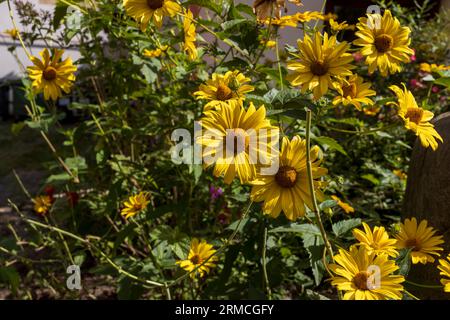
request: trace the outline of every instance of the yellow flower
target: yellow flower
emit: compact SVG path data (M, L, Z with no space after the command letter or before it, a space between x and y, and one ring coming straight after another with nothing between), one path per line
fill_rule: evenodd
M282 17L274 19L275 18L268 18L263 21L265 24L269 25L269 24L280 27L284 27L288 26L293 27L297 27L297 19L295 19L295 16L282 16Z
M141 30L144 31L147 27L151 19L155 26L159 28L162 26L164 16L172 17L182 10L181 9L180 5L174 1L170 0L123 0L123 4L127 14L133 18L140 23Z
M403 172L403 171L399 169L395 169L394 171L393 169L393 173L401 180L406 180L407 178L407 174Z
M188 10L185 17L184 18L183 26L184 30L184 50L188 55L191 61L197 59L198 55L197 49L195 44L196 40L196 34L195 25L193 21L193 16L192 11Z
M143 210L146 209L150 201L149 198L149 194L146 192L140 192L139 194L132 196L130 196L128 200L123 203L124 207L121 212L121 215L126 219L127 219L134 216Z
M421 63L420 66L420 71L429 73L441 71L450 70L450 66L440 65L424 63Z
M270 121L266 118L266 110L264 106L256 109L252 102L246 111L240 104L224 105L220 110L212 110L206 114L201 120L201 124L203 128L202 136L197 138L197 143L203 146L203 161L206 168L215 163L213 174L217 177L224 176L224 182L230 184L237 175L242 183L247 183L256 177L256 173L257 165L268 163L275 153L274 145L278 142L278 128L271 126Z
M340 79L340 84L336 85L336 89L341 96L336 96L333 100L333 105L343 104L345 106L351 104L361 111L362 109L361 104L373 105L375 103L368 97L376 95L375 91L370 89L371 83L364 83L362 78L355 74L346 79Z
M306 162L306 141L301 139L299 136L295 136L290 142L287 137L283 137L278 169L276 173L272 175L268 175L258 174L257 178L251 182L252 186L251 197L252 201L259 202L264 201L263 208L264 213L270 215L274 218L277 218L282 210L289 220L294 220L305 215L305 203L311 210L313 207L312 200L308 182ZM321 160L319 156L320 149L315 145L310 151L312 166L313 178L318 179L328 173L327 169L320 167ZM314 185L319 200L323 200L325 195L318 189L325 183L315 180Z
M201 277L209 273L210 269L215 267L218 259L216 255L212 256L216 251L211 244L208 244L205 240L201 240L201 243L197 238L193 238L191 242L189 254L187 260L181 260L176 262L179 266L190 273L190 276L193 280L197 274ZM199 267L195 272L191 272L197 267ZM203 262L210 257L211 257L207 262Z
M275 15L276 18L280 18L282 8L285 8L286 5L285 0L254 0L253 6L253 10L259 20L264 20L268 18L272 15ZM302 5L301 0L287 0L290 2L295 4L299 6Z
M363 223L364 231L357 229L353 229L353 234L356 239L361 243L359 244L366 248L368 254L371 254L373 252L377 255L386 254L391 257L395 257L399 254L396 248L397 239L389 238L389 234L387 232L384 227L375 226L372 232L371 228L364 221Z
M374 105L367 105L369 106L365 106L362 111L367 115L370 116L375 116L380 112L381 108L380 106Z
M48 99L56 100L63 95L62 92L69 93L75 79L75 73L77 69L73 64L70 57L62 61L61 60L64 50L55 49L52 57L50 57L50 53L48 49L44 49L39 53L42 58L42 62L38 57L30 57L34 65L27 68L29 76L32 81L32 86L36 93L40 93L43 92L45 100L50 100Z
M272 40L268 40L267 43L265 40L261 40L260 44L261 43L263 45L264 45L269 48L272 48L276 46L276 42Z
M352 206L347 203L343 202L340 198L335 195L332 195L331 198L335 201L336 201L338 206L345 211L346 214L349 214L354 212L355 210Z
M52 204L53 202L51 197L47 195L42 195L44 196L38 196L33 199L34 207L34 211L39 214L43 215L47 214L52 206Z
M394 85L389 87L396 95L398 99L398 103L392 102L387 104L396 105L399 109L398 114L404 121L405 128L414 132L420 139L422 146L426 148L430 146L434 150L438 149L438 144L437 140L443 142L442 138L434 128L434 125L429 122L434 116L432 112L423 109L418 106L414 97L410 91L406 89L406 87L403 83L404 90L402 91L399 87Z
M441 272L439 274L447 278L442 278L441 281L442 285L444 285L444 291L446 292L450 292L450 255L448 255L446 260L442 259L439 260L439 264L438 268Z
M300 60L297 62L292 61L288 63L288 69L292 70L295 72L287 77L293 86L301 85L302 92L305 93L308 89L313 91L314 98L318 99L327 93L329 87L335 86L332 81L340 77L353 75L350 70L354 67L349 64L353 59L352 55L346 52L349 48L349 43L343 42L338 44L335 36L328 37L326 32L323 37L318 31L312 39L306 34L303 41L298 40L299 54L292 54Z
M8 29L3 32L8 35L14 40L18 39L19 34L19 30L18 30L14 28L10 29Z
M405 280L403 276L393 274L399 268L394 261L389 259L388 255L377 255L373 252L369 254L364 246L352 246L349 251L339 249L339 253L334 257L336 264L329 264L330 270L335 274L332 278L332 285L336 286L338 290L345 291L344 300L384 300L391 299L398 300L402 299L403 286L401 285Z
M325 14L321 14L321 18L319 18L325 21L328 21L332 19L335 20L339 19L338 18L338 15L337 15L333 13L329 13Z
M143 53L144 56L150 58L156 58L162 56L164 56L165 53L169 47L166 45L159 48L152 50L145 49Z
M297 13L292 16L298 23L304 23L308 22L312 20L321 20L323 19L323 15L319 12L317 11L304 11L306 12Z
M366 63L369 69L369 73L373 73L378 68L383 76L401 71L401 62L409 63L410 57L415 52L409 46L411 41L410 36L410 28L401 26L398 18L393 18L390 11L386 10L383 16L379 14L368 14L368 18L364 17L360 18L357 27L358 31L354 34L360 39L355 40L353 44L364 47L361 50L362 55L366 56Z
M444 250L439 245L444 243L441 236L435 236L436 231L431 226L427 226L427 220L422 220L418 226L417 221L414 217L411 219L405 219L404 223L400 223L400 232L394 236L398 239L397 248L401 249L406 248L412 248L411 255L413 264L421 263L425 264L428 262L433 263L434 261L433 255L440 256L439 251Z
M355 26L354 25L350 25L345 21L341 23L339 23L333 19L332 18L328 21L330 25L330 26L333 31L351 30L355 30Z
M254 90L254 87L245 83L252 81L251 79L243 75L243 74L236 70L237 71L228 71L223 75L214 73L211 79L207 80L206 84L200 85L199 89L200 90L194 93L197 99L202 99L210 101L204 106L204 111L208 111L212 109L216 109L225 106L229 104L233 106L240 104L245 98L245 94Z

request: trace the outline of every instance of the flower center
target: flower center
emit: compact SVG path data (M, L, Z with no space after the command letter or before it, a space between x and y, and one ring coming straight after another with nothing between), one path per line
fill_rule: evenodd
M364 271L362 271L358 273L353 277L353 283L358 289L363 290L368 290L368 280L369 276L368 272Z
M227 134L224 138L223 143L225 147L224 156L233 153L235 157L239 153L244 151L248 149L249 143L250 138L246 131L240 128L234 128L236 129L227 130ZM228 143L228 141L232 141L232 143Z
M275 180L277 184L284 188L291 188L295 185L297 178L297 173L293 167L287 166L283 166L281 167L280 167L276 175L275 176Z
M227 85L223 84L219 84L218 88L217 86L216 97L217 99L223 101L229 100L231 97L232 99L233 93L232 91Z
M164 0L147 0L147 4L150 9L155 10L163 7Z
M350 96L352 98L356 98L357 96L357 89L355 84L353 83L351 83L351 84L343 86L342 91L343 89L343 96L346 97Z
M407 113L406 111L405 117L409 119L412 122L419 124L422 119L424 111L420 108L407 108Z
M384 34L383 34L375 38L375 46L378 52L383 53L387 52L392 49L393 45L393 39L390 35Z
M310 65L310 69L312 73L316 76L322 76L326 74L327 74L329 67L327 64L321 61L315 61Z
M48 66L43 72L43 78L48 81L50 81L55 80L57 76L57 72L55 68L50 66Z
M193 256L190 259L191 262L195 265L196 265L200 264L202 260L201 259L199 255L197 254Z
M420 245L418 243L417 239L413 238L415 239L410 239L406 240L405 245L406 247L411 248L415 251L420 251L421 249Z

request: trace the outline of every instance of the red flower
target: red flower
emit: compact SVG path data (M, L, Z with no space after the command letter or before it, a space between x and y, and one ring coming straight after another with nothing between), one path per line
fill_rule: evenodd
M69 191L70 192L66 192L66 197L67 195L68 202L71 207L75 207L78 203L79 199L79 196L77 192L73 192Z

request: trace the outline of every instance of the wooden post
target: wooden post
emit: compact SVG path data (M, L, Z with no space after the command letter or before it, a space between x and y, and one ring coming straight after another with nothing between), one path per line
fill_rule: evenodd
M444 143L440 143L438 148L435 152L430 148L423 148L417 139L412 154L408 174L406 190L403 209L403 218L416 217L418 220L427 219L430 225L437 229L439 234L444 236L444 250L441 257L445 257L450 251L450 111L436 118L433 122L436 129L443 138ZM422 284L433 285L440 285L440 280L439 271L437 270L438 258L433 265L429 263L425 265L420 264L412 265L409 276L411 281ZM449 294L437 289L429 289L414 287L408 288L420 298L425 299L448 299Z

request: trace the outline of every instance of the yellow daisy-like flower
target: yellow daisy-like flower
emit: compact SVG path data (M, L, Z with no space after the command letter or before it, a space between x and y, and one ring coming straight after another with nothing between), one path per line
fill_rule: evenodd
M33 199L34 207L34 211L39 214L43 215L47 214L50 210L53 202L51 197L47 195L41 195L43 196L38 196Z
M197 49L195 44L196 40L196 34L195 25L193 22L193 16L192 11L188 10L184 18L183 26L184 30L184 50L188 55L191 61L197 59L198 55Z
M295 16L282 16L282 17L274 19L275 18L268 18L263 21L264 23L268 25L270 24L274 26L277 26L281 28L288 26L293 27L297 27L298 24L296 19Z
M233 106L240 104L245 100L245 94L254 91L254 87L245 83L247 83L252 80L236 70L227 72L223 75L214 73L211 79L207 80L206 84L200 84L199 91L195 92L196 99L202 99L210 101L204 106L204 111L207 111L229 105L229 104Z
M8 35L14 40L18 39L19 35L19 30L18 30L14 28L10 29L8 29L3 32Z
M346 214L349 214L355 212L355 209L349 204L342 201L341 200L340 198L335 195L332 195L331 198L335 201L336 201L338 206L345 211Z
M361 111L362 109L362 104L372 105L375 103L368 97L377 95L375 91L370 89L371 83L364 83L363 78L355 74L348 78L340 80L340 84L335 86L340 96L336 96L333 100L333 105L337 105L341 104L346 106L351 104Z
M421 63L420 66L420 71L429 73L441 71L450 70L450 66L440 65L435 64Z
M215 267L218 257L214 255L216 251L211 244L208 244L205 240L201 240L201 243L197 238L193 238L191 242L190 249L187 260L181 260L176 262L179 266L190 273L190 278L194 279L198 273L200 278L209 273L210 269ZM197 267L199 267L195 272L191 272ZM211 257L206 263L203 262L210 257Z
M324 18L323 14L321 12L315 11L304 11L306 12L296 13L293 17L300 23L304 23L308 22L312 20L323 20Z
M403 288L402 284L405 280L402 275L395 275L394 272L399 269L393 260L390 260L388 255L377 255L373 252L369 254L364 246L352 246L349 251L339 249L339 254L335 255L334 259L336 264L329 264L330 270L335 274L332 278L332 285L336 286L338 290L344 291L344 300L386 300L391 299L398 300L402 299L402 294Z
M352 232L354 236L360 243L360 245L364 246L369 254L373 252L377 255L384 254L394 258L398 256L398 252L396 246L397 240L395 239L389 238L389 234L387 232L384 227L374 226L373 232L367 223L363 222L364 231L355 228Z
M288 79L294 87L300 85L303 93L312 89L315 99L318 99L327 93L329 87L335 87L333 80L346 76L353 75L350 70L354 67L349 64L353 59L352 55L346 52L349 48L349 43L343 42L338 44L335 36L328 37L326 32L323 37L318 31L312 39L306 34L303 41L298 39L299 54L292 55L300 60L297 62L291 60L288 64L288 69L293 70L294 74L288 75Z
M161 28L163 22L163 18L166 16L171 17L175 16L178 12L181 12L181 8L179 4L174 1L170 0L123 0L123 4L127 14L133 18L140 23L141 30L144 31L147 27L150 21L152 21L156 27Z
M435 236L436 231L430 226L428 226L427 220L422 220L418 226L417 221L414 217L411 219L405 219L404 223L400 223L400 232L395 236L397 240L397 248L401 249L406 248L412 248L411 255L413 264L421 263L425 264L429 262L433 264L434 260L433 255L439 256L440 254L438 251L444 250L439 245L443 244L442 236Z
M130 196L128 200L123 203L124 207L121 211L121 215L126 219L127 219L134 216L145 209L146 209L150 201L148 192L140 192L139 194L132 196Z
M289 220L294 220L305 215L305 203L310 209L314 208L308 182L306 156L306 141L301 139L299 136L295 136L290 142L287 137L283 137L278 169L276 173L272 175L266 175L258 174L257 178L252 182L251 200L257 202L264 201L263 208L264 213L277 218L282 210ZM314 186L319 200L324 200L324 195L319 189L324 183L317 180L321 177L327 174L327 169L320 167L321 161L319 157L320 149L315 145L311 150L310 154L312 165L312 171L314 180Z
M146 57L151 58L156 58L162 56L164 56L169 47L166 45L159 48L152 50L145 49L142 54Z
M405 128L414 132L419 138L423 147L430 147L434 150L438 149L438 144L437 140L443 142L442 138L434 128L434 125L429 122L435 115L430 111L419 108L414 97L410 91L406 89L406 87L403 83L404 90L402 90L397 86L394 85L389 87L396 95L398 99L398 103L392 102L387 104L396 105L399 109L398 114L404 121Z
M267 164L276 153L275 146L278 141L278 137L279 131L277 127L272 126L266 116L266 108L262 106L256 109L252 102L246 111L241 104L224 105L220 110L212 110L206 114L201 120L201 124L203 128L202 136L197 139L197 143L203 146L203 162L207 168L215 163L213 174L217 177L224 176L224 182L230 184L237 175L242 183L247 183L256 178L257 166L261 164Z
M385 10L383 17L379 14L368 14L368 17L361 17L357 26L358 31L354 34L360 39L355 40L353 44L364 47L361 50L362 55L366 56L366 63L369 69L369 73L373 73L378 68L383 76L401 71L401 62L408 63L414 52L409 46L411 41L410 36L411 30L407 27L402 27L398 19L391 16L390 10Z
M444 285L444 291L446 292L450 292L450 255L448 255L446 259L439 259L439 264L438 268L441 272L440 271L440 275L445 276L441 280L442 285Z
M355 28L355 26L353 25L349 25L346 21L339 23L333 19L329 19L329 21L328 21L332 30L336 32L346 30L354 30Z
M50 53L48 49L44 49L39 53L42 58L42 62L38 57L30 57L34 65L27 68L29 76L32 81L32 86L36 93L44 92L44 99L47 100L51 99L56 100L63 95L62 91L69 93L75 79L75 73L77 69L73 64L70 57L62 61L62 57L64 50L55 49L52 57L50 57Z

